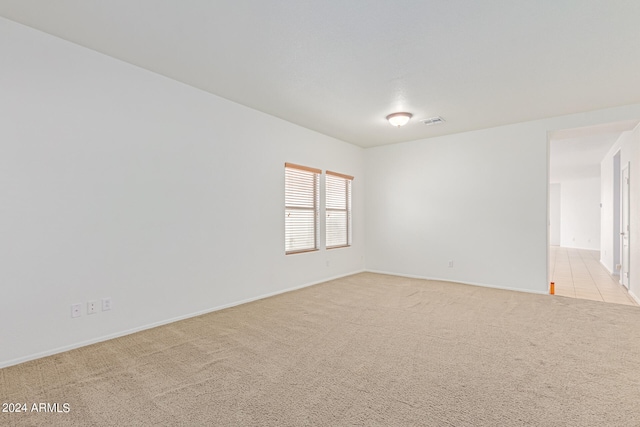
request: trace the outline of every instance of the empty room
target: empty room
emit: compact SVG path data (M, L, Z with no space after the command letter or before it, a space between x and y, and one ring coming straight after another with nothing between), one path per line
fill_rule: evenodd
M0 405L0 426L166 425L597 426L640 426L640 307L640 120L640 2L559 0L552 2L475 1L304 1L0 0ZM593 260L609 274L624 273L620 290L630 305L552 292L556 212L551 157L554 141L612 125L620 130L589 178L599 196L574 191L574 218L600 218L600 236L586 235Z

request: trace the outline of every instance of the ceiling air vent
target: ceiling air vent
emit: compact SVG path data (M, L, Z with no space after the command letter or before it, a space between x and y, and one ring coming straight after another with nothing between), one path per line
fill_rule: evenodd
M443 123L444 121L445 120L438 116L430 118L419 120L426 125L430 126L431 125L435 125Z

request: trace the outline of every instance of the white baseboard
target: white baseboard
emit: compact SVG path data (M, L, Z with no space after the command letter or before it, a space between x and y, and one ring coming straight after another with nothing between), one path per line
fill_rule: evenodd
M637 303L640 305L640 299L633 291L629 290L628 293L635 301Z
M561 248L572 249L584 250L595 251L600 251L600 247L594 248L583 247L573 246L564 246L560 245L559 247Z
M391 275L395 276L411 278L428 280L441 281L452 283L456 283L481 287L514 291L537 294L547 295L549 291L543 291L508 287L488 284L448 279L415 275L406 274L391 272L376 270L367 269L364 271L373 273Z
M604 263L601 258L599 261L600 263L610 275L617 276L619 276L619 273L614 271L611 271L608 267L608 266L604 264Z
M330 277L277 291L238 301L226 304L212 308L168 319L137 327L68 345L45 351L18 358L0 362L0 368L4 368L37 359L61 353L86 346L143 331L149 329L179 321L232 307L289 292L318 284L363 272L366 270L363 269L340 275Z

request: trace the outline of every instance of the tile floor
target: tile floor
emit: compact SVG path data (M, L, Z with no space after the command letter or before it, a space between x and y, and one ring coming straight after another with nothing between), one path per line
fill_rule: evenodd
M638 305L619 282L619 277L610 275L599 261L599 251L585 250L550 246L550 280L555 282L555 295L630 305Z

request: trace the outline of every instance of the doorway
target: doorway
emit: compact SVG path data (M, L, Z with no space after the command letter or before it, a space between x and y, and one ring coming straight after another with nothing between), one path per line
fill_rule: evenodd
M555 295L620 303L637 304L629 293L630 255L629 221L630 217L630 183L629 142L633 131L638 124L638 120L556 131L548 133L549 155L548 205L548 269L549 281L555 281Z

